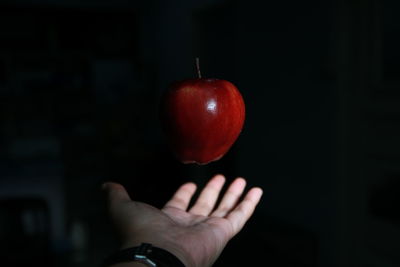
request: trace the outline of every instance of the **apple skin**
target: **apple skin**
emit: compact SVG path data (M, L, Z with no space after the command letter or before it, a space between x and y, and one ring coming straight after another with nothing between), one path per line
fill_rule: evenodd
M170 146L177 158L183 163L196 163L201 165L218 160L226 154L238 137L243 127L245 116L245 105L242 96L237 88L229 81L218 79L209 79L199 78L185 80L173 83L166 91L162 98L160 108L160 115L162 124Z

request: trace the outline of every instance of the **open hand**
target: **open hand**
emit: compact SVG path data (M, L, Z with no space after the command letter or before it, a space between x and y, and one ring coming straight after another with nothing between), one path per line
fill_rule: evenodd
M128 194L122 185L114 183L105 183L102 188L107 192L110 215L122 242L122 248L137 246L143 243L150 243L174 254L188 267L202 267L211 266L218 257L229 240L239 232L252 214L262 195L262 190L256 187L249 190L242 200L240 201L247 182L242 178L235 179L230 185L218 205L216 206L219 194L225 182L225 177L221 175L215 175L207 184L192 207L189 206L190 201L196 190L196 186L193 182L183 184L161 210L142 202L132 201Z

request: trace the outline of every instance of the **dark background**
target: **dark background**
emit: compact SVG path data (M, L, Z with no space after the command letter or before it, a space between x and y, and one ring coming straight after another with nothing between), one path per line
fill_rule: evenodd
M98 266L103 258L118 247L105 215L100 186L102 182L111 180L123 183L133 198L160 207L172 194L178 185L189 180L202 185L215 173L224 173L230 181L239 175L247 178L249 186L261 186L264 190L263 199L247 227L230 242L215 266L371 266L388 267L400 265L400 140L400 77L399 0L260 1L238 0L176 1L145 1L11 0L0 2L0 257L3 266ZM173 158L166 144L157 116L160 95L170 82L195 76L194 59L200 57L203 76L225 79L235 83L245 98L247 116L244 129L236 144L222 160L205 166L182 165Z

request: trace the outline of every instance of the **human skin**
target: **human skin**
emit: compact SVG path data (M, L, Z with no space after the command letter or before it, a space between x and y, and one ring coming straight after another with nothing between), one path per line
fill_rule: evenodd
M104 184L103 188L107 196L110 216L121 241L121 249L138 246L142 243L149 243L157 247L165 249L179 258L186 267L203 267L212 266L230 239L234 237L243 227L253 213L262 196L262 189L258 187L253 187L245 194L244 198L240 200L245 190L246 180L242 178L236 178L229 186L221 200L217 205L217 201L226 179L223 175L215 175L207 184L192 207L188 207L197 186L193 183L184 183L162 209L158 209L145 203L132 200L122 185L110 182ZM146 265L136 262L114 264L113 267L141 267Z

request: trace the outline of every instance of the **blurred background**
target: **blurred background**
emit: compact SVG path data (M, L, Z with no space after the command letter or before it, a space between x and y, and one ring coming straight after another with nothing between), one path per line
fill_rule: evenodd
M262 186L265 195L254 215L242 232L230 242L215 266L287 266L328 267L339 266L388 267L400 265L400 78L399 0L266 1L236 0L137 1L133 0L1 0L0 5L0 251L2 266L96 266L118 246L106 216L100 186L102 182L112 180L125 184L132 198L161 207L181 182L194 181L201 186L215 173L224 173L230 181L238 176L246 177L250 186ZM194 60L199 56L203 77L227 79L237 85L245 100L247 116L243 132L229 153L220 161L204 166L184 165L175 160L167 147L158 118L158 104L162 93L171 81L195 77Z

